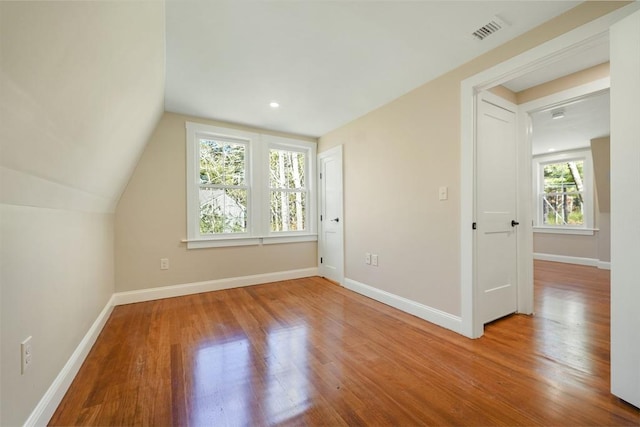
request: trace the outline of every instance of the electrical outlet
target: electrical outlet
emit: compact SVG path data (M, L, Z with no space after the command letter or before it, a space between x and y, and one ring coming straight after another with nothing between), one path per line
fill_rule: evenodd
M32 363L32 342L31 344L32 337L30 336L23 341L22 341L20 346L21 350L21 374L25 374L27 370L31 367Z
M374 266L378 266L378 255L376 254L372 254L371 259L371 264Z
M168 270L169 268L169 262L168 258L161 258L160 261L160 269L163 270Z
M372 264L371 263L371 254L369 253L365 253L365 263L368 265Z

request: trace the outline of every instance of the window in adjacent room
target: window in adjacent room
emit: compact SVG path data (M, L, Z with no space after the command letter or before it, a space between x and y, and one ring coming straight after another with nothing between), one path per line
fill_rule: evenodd
M534 179L537 184L535 205L535 227L542 229L570 230L574 229L593 229L593 193L590 150L581 150L550 155L536 156L534 160Z

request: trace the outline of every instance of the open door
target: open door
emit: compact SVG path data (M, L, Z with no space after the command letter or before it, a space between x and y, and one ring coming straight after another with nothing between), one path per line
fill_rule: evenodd
M518 227L517 214L517 184L518 186L516 115L514 106L498 97L483 94L478 97L478 105L476 161L476 272L479 321L486 323L517 311L517 231Z

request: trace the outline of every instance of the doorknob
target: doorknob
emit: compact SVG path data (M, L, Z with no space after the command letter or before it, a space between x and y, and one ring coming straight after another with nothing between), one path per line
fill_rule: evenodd
M339 218L336 218L331 221L339 222Z
M519 225L519 222L518 222L514 220L511 221L511 226L514 227L517 225Z

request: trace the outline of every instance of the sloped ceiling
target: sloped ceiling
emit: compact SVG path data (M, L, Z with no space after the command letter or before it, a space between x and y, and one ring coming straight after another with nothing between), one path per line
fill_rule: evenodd
M432 1L426 2L293 2L168 0L163 1L88 1L0 2L0 203L107 212L112 212L163 109L204 117L317 137L374 109L580 3L575 1L541 2ZM481 43L472 38L471 33L497 14L510 24ZM267 104L273 100L281 102L281 109L271 110Z
M95 211L112 211L137 162L149 136L163 111L165 46L165 27L164 4L159 2L15 2L1 1L0 6L0 52L1 57L0 100L0 171L2 203Z
M167 2L167 66L166 109L170 111L312 136L320 136L375 109L579 4L575 1L224 1L173 0ZM496 15L506 23L501 30L481 41L472 38L472 32L491 21ZM281 107L275 111L269 107L270 101L278 101Z

